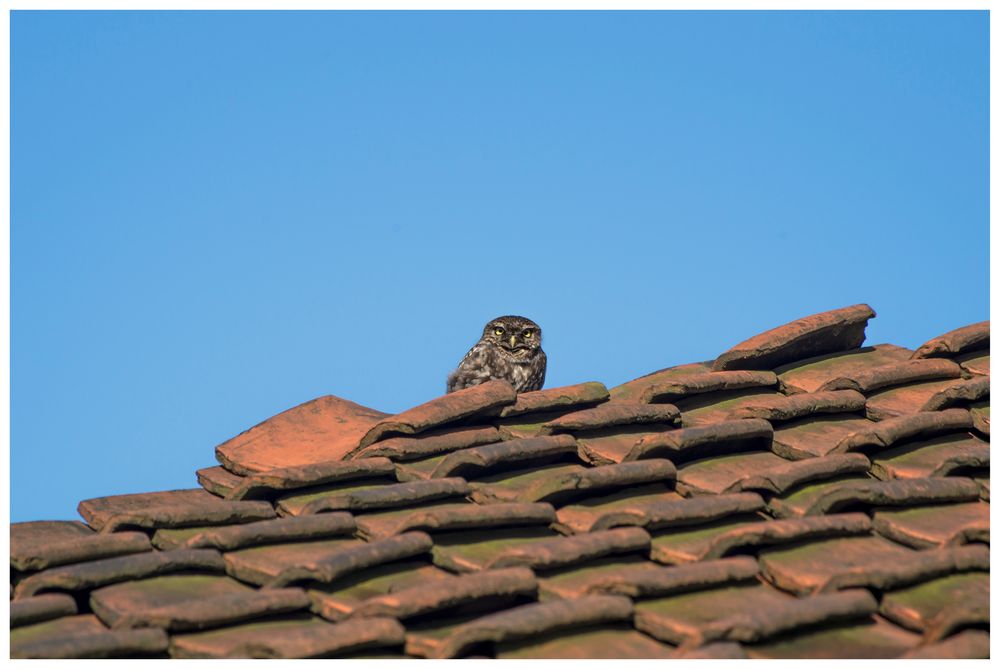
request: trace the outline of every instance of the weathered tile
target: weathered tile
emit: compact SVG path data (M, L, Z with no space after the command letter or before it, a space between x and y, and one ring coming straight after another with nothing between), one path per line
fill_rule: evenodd
M923 411L934 411L944 407L942 398L949 398L953 395L961 395L969 392L967 381L960 379L943 379L916 383L879 390L867 396L866 413L870 419L879 421ZM976 393L970 395L968 401L981 398L982 391L980 386L979 397L975 397ZM988 379L986 391L988 393Z
M368 540L388 537L410 530L420 530L429 532L448 531L469 528L482 528L524 525L548 525L555 521L555 511L549 503L504 503L481 505L468 502L456 503L444 502L412 508L394 510L378 513L365 513L357 517L359 535Z
M149 493L119 495L85 500L78 505L78 511L90 526L102 532L113 532L125 527L138 527L150 529L218 524L242 523L272 518L276 515L272 506L266 502L236 502L223 500L202 489L186 489Z
M756 561L752 557L740 556L667 567L647 560L634 560L630 563L605 559L602 565L599 560L579 568L567 569L546 576L540 580L539 587L543 594L550 594L563 598L574 598L591 594L613 594L627 596L633 599L668 596L743 581L755 579L758 573Z
M51 659L138 657L163 654L167 647L167 636L163 630L108 630L92 614L66 617L17 628L11 631L10 648L10 657L14 659L24 658Z
M716 371L742 369L771 369L790 362L812 356L858 348L864 341L867 321L876 314L868 305L859 304L805 317L757 335L734 346L715 360L712 369Z
M639 440L626 456L624 461L631 461L649 458L667 458L676 464L696 459L724 453L752 451L769 448L774 430L768 421L760 419L745 419L722 422L699 427L690 427L654 435Z
M312 602L312 611L328 620L340 621L355 614L370 601L385 598L392 599L399 592L407 591L412 588L425 587L436 592L448 592L457 577L429 563L426 556L375 565L347 575L331 583L311 583L307 589ZM369 616L382 615L370 611Z
M960 364L967 374L990 376L990 352L988 348L983 350L973 351L958 355L953 358L956 362Z
M221 466L214 466L200 469L196 471L196 477L200 485L207 491L219 497L225 497L230 493L232 489L239 485L244 477L234 474Z
M674 400L676 406L681 412L681 426L685 428L707 426L721 422L737 419L744 408L760 404L778 401L787 396L773 388L747 388L747 389L700 394Z
M19 599L48 591L76 591L87 590L124 581L186 570L201 570L211 572L221 572L226 568L218 551L207 549L193 549L164 552L156 551L97 560L66 566L52 568L27 577L19 582L15 589L14 598Z
M555 527L573 532L588 532L622 526L638 526L650 530L700 524L737 514L751 513L765 508L765 503L758 493L743 493L699 496L692 498L684 498L674 493L666 491L637 496L625 495L591 499L576 505L564 507L557 511L558 522Z
M515 440L464 449L449 454L441 460L430 474L428 478L442 478L456 476L474 479L494 469L543 460L551 460L560 456L576 454L576 440L571 435L559 435Z
M478 644L490 642L496 644L505 643L538 636L563 628L580 628L590 625L628 620L632 614L632 602L626 598L614 596L592 596L569 601L555 601L529 604L509 610L483 617L457 627L428 654L435 658L447 658L460 657L464 652Z
M762 643L744 646L749 657L757 659L765 658L782 659L884 659L900 657L920 644L920 637L883 620L876 616L869 620L861 622L849 622L780 636Z
M359 443L359 449L391 436L418 434L472 416L496 416L502 407L516 403L516 394L510 384L503 380L495 379L484 383L447 394L399 414L387 418L379 422L364 434Z
M349 513L334 512L308 516L273 519L238 525L157 530L153 538L154 545L161 550L171 550L179 548L214 548L227 551L246 547L285 542L318 539L353 533L356 528L355 520Z
M591 408L566 414L543 425L542 433L548 434L584 432L601 428L607 428L624 425L671 424L677 421L680 411L671 404L615 403L604 404Z
M968 410L955 408L942 411L916 413L891 418L875 423L869 423L852 433L842 438L835 447L834 452L841 452L862 450L872 452L887 448L897 443L912 439L929 437L941 433L966 430L973 425Z
M559 410L545 411L519 415L497 419L496 424L502 439L509 440L546 436L542 432L545 424L573 411L572 407Z
M808 485L783 496L772 498L768 503L768 509L773 515L783 518L826 514L856 505L879 506L914 506L931 503L973 501L979 497L979 487L973 480L964 478L898 479L886 481L848 476Z
M873 458L871 472L875 476L881 479L902 478L921 478L946 476L956 471L970 468L989 467L990 461L989 443L981 440L969 433L959 433L946 435L923 441L908 444L883 451Z
M990 406L988 401L980 401L970 405L969 409L973 423L973 427L981 433L989 437L990 433Z
M876 510L873 519L874 529L884 536L897 542L919 549L955 545L977 541L989 544L989 524L990 516L988 503L976 501L968 503L944 504L904 509Z
M711 659L722 660L747 659L748 657L742 645L736 642L726 642L712 642L699 647L689 647L679 648L673 656L673 659Z
M625 622L612 625L606 624L571 630L558 630L517 642L500 643L496 647L496 657L502 659L553 659L562 660L581 659L590 660L613 659L623 660L634 659L664 659L673 657L674 648L639 632Z
M528 473L500 479L493 477L484 478L471 484L473 491L471 497L475 502L488 503L511 501L526 502L548 502L562 504L572 498L583 497L596 490L605 490L662 481L673 481L676 471L672 463L661 459L650 459L643 461L593 467L580 467L573 465L563 467L541 468Z
M305 591L295 588L254 589L225 576L192 575L171 575L111 585L92 592L90 597L91 607L104 623L113 628L157 627L171 631L192 631L228 625L260 617L308 609L311 601Z
M896 361L855 371L848 375L837 377L826 382L820 387L820 391L844 390L848 389L867 394L879 389L922 381L942 379L958 379L961 375L961 368L957 363L943 359L912 359Z
M559 537L556 533L544 526L522 526L503 528L489 528L481 530L467 530L435 534L432 552L434 564L450 571L461 573L480 571L488 568L498 557L519 547L550 540Z
M555 537L526 544L517 545L504 550L487 562L486 569L493 569L520 566L529 567L536 571L542 571L568 566L614 554L636 552L647 554L650 544L650 535L642 528L630 527L594 532L567 537Z
M660 423L658 424L623 425L577 432L576 436L579 456L589 463L596 465L617 464L622 462L638 441L665 432L677 429L672 423ZM668 405L641 405L654 407Z
M818 414L863 413L866 399L862 394L853 390L833 390L829 391L789 395L777 394L769 396L756 396L731 412L731 418L735 419L756 418L763 419L773 422L783 422Z
M100 535L79 521L33 521L10 524L10 561L13 568L23 571L40 570L55 566L152 550L148 537L142 532L123 532L112 535Z
M362 436L374 425L389 415L331 395L327 395L304 403L270 418L216 447L216 457L225 468L237 474L245 475L280 468L341 459L356 447Z
M881 590L893 589L958 572L987 570L989 565L989 552L987 546L975 545L916 551L876 536L838 538L813 542L798 546L769 548L762 550L758 559L761 569L768 581L785 590L805 594L855 587L866 587Z
M901 347L889 344L882 344L849 351L844 351L795 361L775 369L782 387L792 392L814 393L820 389L824 384L837 378L846 377L848 378L872 368L903 361L910 358L912 351Z
M73 597L60 593L49 593L10 602L10 628L18 627L72 615L77 614L77 606Z
M518 394L515 403L504 407L499 414L503 418L531 413L581 407L606 402L609 398L608 389L600 382L586 382L580 384L546 389Z
M990 381L989 376L975 376L970 379L960 380L936 393L922 405L921 411L939 411L949 407L967 405L988 398L990 390Z
M632 403L641 401L640 398L647 389L668 379L681 376L686 376L696 372L707 373L711 371L711 361L707 362L693 363L666 368L644 375L613 388L609 391L612 402L623 402Z
M393 437L385 439L348 455L348 459L358 459L374 457L385 457L393 461L406 461L433 456L461 449L501 441L500 431L495 426L455 426L425 432L418 435L401 437Z
M311 616L299 615L204 632L173 636L170 641L170 655L176 658L301 658L337 657L342 654L367 649L400 646L404 639L404 630L397 620L385 618L369 618L333 624Z
M224 555L225 569L228 574L242 581L258 585L269 584L286 570L301 564L309 564L337 554L345 549L363 546L365 542L349 536L301 542L254 546L229 552Z
M831 414L803 418L779 425L774 431L771 449L780 456L795 460L824 457L839 452L838 448L843 440L851 435L868 429L875 424L866 418L851 414Z
M970 613L981 615L984 611L988 617L980 622L988 623L990 577L988 572L966 572L947 576L889 592L883 594L879 612L888 619L901 626L922 633L931 630L937 625L964 609Z
M922 645L902 655L902 659L988 659L990 655L989 633L985 631L974 629L965 630L938 642Z
M871 462L863 454L850 453L793 461L783 459L771 453L764 452L725 456L692 462L678 470L678 492L698 492L730 493L745 491L757 491L780 494L806 483L828 479L849 474L862 474L868 471Z
M763 520L758 517L733 517L707 524L658 534L653 539L651 557L657 561L672 564L720 558L735 549L790 543L828 537L867 534L871 531L871 521L865 514L854 513L781 520Z
M695 371L686 375L676 375L648 385L638 397L637 401L647 403L669 403L689 396L750 388L777 387L777 378L772 371L750 371L740 370L709 372Z
M989 347L989 320L955 329L932 339L920 346L913 354L913 358L921 358L943 356L950 356L970 351L984 349Z
M351 614L356 617L383 616L404 619L456 608L481 599L523 596L534 597L537 587L537 581L531 569L523 567L502 568L452 577L441 583L425 583L395 590L390 593L368 599L354 609Z
M465 480L458 477L384 485L365 483L357 486L335 485L308 489L279 498L277 509L284 516L295 516L342 510L359 511L392 508L452 497L458 497L468 494L469 488Z
M370 457L359 460L323 462L271 470L247 476L227 494L226 498L232 500L257 499L270 499L282 492L346 481L355 481L359 479L371 479L379 483L391 481L395 479L395 467L390 459L379 457Z

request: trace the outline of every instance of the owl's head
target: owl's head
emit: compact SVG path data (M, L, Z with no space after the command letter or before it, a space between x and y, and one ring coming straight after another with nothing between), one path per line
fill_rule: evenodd
M518 358L530 358L541 346L541 329L536 323L527 318L519 316L501 316L490 321L484 328L482 340L494 343L503 352L511 357Z

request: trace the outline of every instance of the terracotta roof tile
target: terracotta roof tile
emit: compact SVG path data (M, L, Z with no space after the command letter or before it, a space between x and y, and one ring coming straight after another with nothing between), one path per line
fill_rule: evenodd
M980 378L969 381L960 379L948 379L920 382L908 385L897 386L869 394L866 404L866 415L873 420L882 420L923 411L935 411L959 402L976 400L988 395L988 378Z
M597 382L588 382L579 384L523 393L518 395L515 403L504 407L499 415L503 418L537 412L578 408L607 401L609 397L608 391L604 384Z
M938 411L952 406L969 404L989 397L990 381L988 376L976 376L970 379L959 381L936 393L921 407L921 411Z
M746 389L708 393L678 399L673 402L681 412L681 427L705 426L740 417L744 408L761 404L779 401L788 396L773 388L748 388Z
M370 484L349 487L337 486L313 489L279 498L277 510L283 515L299 515L320 513L325 511L386 509L411 504L467 494L469 490L467 482L461 478L455 477L384 485Z
M748 658L747 654L742 645L736 642L712 642L698 647L691 647L681 648L676 651L672 657L675 659L715 659L719 660L746 659Z
M920 346L913 354L913 358L923 358L941 356L948 356L989 347L989 320L981 322L962 327L948 332L932 339Z
M990 462L989 444L968 433L958 433L939 437L924 441L908 444L883 451L874 458L871 473L880 479L899 478L920 478L945 476L959 470L988 467Z
M885 593L882 597L879 611L885 617L903 627L921 633L933 629L935 625L950 617L948 612L965 610L982 612L985 606L988 610L990 577L987 572L966 572L952 575ZM973 621L988 623L988 618Z
M414 408L381 421L367 431L358 445L363 448L386 437L396 435L413 435L473 416L489 416L496 415L502 407L512 404L516 401L516 394L510 384L501 380L492 380L479 385L463 389L437 398Z
M364 541L348 536L309 541L257 546L250 547L228 552L224 554L225 570L231 576L244 582L261 586L270 583L286 570L336 555L342 550L364 545Z
M221 466L214 466L200 469L196 471L196 477L199 484L207 491L219 497L226 497L230 491L241 483L244 477L232 473Z
M852 505L885 506L914 506L924 504L974 500L978 498L979 489L975 482L965 478L906 479L884 481L862 478L847 478L806 486L788 495L771 499L768 504L768 510L778 517L791 517L807 515L819 515L836 511Z
M676 429L673 423L660 423L658 424L625 425L575 432L579 457L591 464L597 465L621 463L639 440ZM646 406L673 406L671 405L642 405Z
M777 395L754 398L733 411L731 415L734 418L758 418L776 422L782 422L817 414L846 413L863 412L866 400L864 396L853 390L835 390L830 391L789 395Z
M969 629L958 633L942 641L923 645L900 656L903 659L986 659L990 658L989 635L986 631Z
M333 624L314 617L300 615L192 634L178 635L171 638L170 648L171 656L179 658L308 658L335 657L348 652L364 649L398 646L404 641L404 630L397 620L385 618L369 618Z
M415 587L426 586L444 592L451 592L451 585L457 577L429 563L426 555L370 566L344 576L330 583L307 583L309 596L312 600L312 611L328 620L340 621L354 615L356 611L370 601Z
M893 362L856 371L848 376L841 376L830 380L821 385L818 391L855 390L866 394L879 389L920 381L944 379L955 379L961 376L961 367L952 361L943 359L913 359Z
M219 527L202 527L178 529L162 529L157 531L153 538L153 545L162 550L172 550L178 548L213 548L227 551L246 547L284 542L328 538L334 536L353 533L357 527L354 519L349 513L335 512L310 516L281 518L244 524Z
M916 648L921 640L919 636L885 621L875 615L871 620L843 623L782 636L757 644L745 646L748 655L752 658L788 659L814 657L818 658L854 660L860 658L875 659L896 658Z
M817 392L825 383L841 377L849 378L859 373L863 374L872 368L908 360L913 352L908 349L890 344L880 344L849 351L845 351L817 356L792 362L775 369L782 388L791 393Z
M373 457L355 461L332 461L285 468L272 469L267 472L250 475L242 479L225 497L230 500L259 499L270 498L281 492L337 482L361 479L373 478L382 483L395 478L395 467L390 459L379 457Z
M394 461L405 461L433 456L461 449L500 441L501 437L498 429L493 426L457 426L428 431L418 435L407 437L394 437L383 440L347 455L348 459L369 458L382 456Z
M568 506L557 510L558 525L574 532L587 532L622 526L639 526L649 530L699 524L739 514L765 509L765 501L757 493L738 493L725 495L709 495L686 499L674 494L667 495L655 494L638 498L609 498L604 504L599 498L595 503Z
M302 589L294 588L256 590L225 576L186 574L164 576L112 585L93 591L90 600L92 609L106 625L114 629L123 628L156 627L172 631L192 631L222 626L272 614L286 613L306 609L310 606L310 599Z
M410 530L420 530L428 532L447 531L469 528L501 527L515 525L548 525L555 520L555 512L551 505L543 503L505 503L480 505L469 502L459 503L444 502L412 508L407 508L378 513L368 513L357 516L359 535L368 540L388 537Z
M712 455L736 451L758 450L762 444L765 448L769 445L773 435L773 428L769 422L761 419L745 419L720 422L700 427L690 427L654 435L639 440L625 458L626 461L666 457L676 464L687 461Z
M648 551L651 539L647 532L639 528L632 527L595 532L568 537L558 537L512 547L501 552L487 563L487 569L520 566L529 567L537 571L564 567L612 554L640 551L644 553Z
M73 591L88 590L114 583L184 570L200 570L220 572L226 568L218 551L207 549L193 549L167 552L157 551L103 559L49 569L27 577L17 584L14 595L15 599L32 596L41 592L54 591Z
M576 453L576 440L568 434L544 437L521 439L470 448L450 453L439 462L430 474L429 478L443 478L453 476L460 476L472 479L500 466L508 466L514 463L520 464L541 459L551 459L555 456Z
M366 600L352 612L352 616L387 616L403 619L454 608L485 598L506 597L517 595L534 596L537 589L537 582L532 570L522 567L512 567L462 575L451 579L445 588L439 582L416 585Z
M868 305L860 304L805 317L755 336L735 346L715 360L712 369L716 371L743 369L773 369L788 362L812 356L858 348L864 341L867 321L876 314Z
M32 624L76 614L78 609L74 598L68 595L60 593L49 593L10 602L10 624L11 628Z
M955 356L953 359L960 364L962 368L967 374L990 376L990 354L989 349L979 351L973 351Z
M520 546L550 540L558 535L546 526L536 525L512 527L477 529L435 534L432 552L434 564L445 569L458 573L464 573L485 570L499 556Z
M988 401L974 403L970 405L969 409L973 422L973 427L988 438L990 434L990 407Z
M328 395L302 404L279 414L261 423L216 447L216 457L225 468L237 474L245 475L272 469L330 461L341 458L356 447L362 436L374 425L385 418L386 414L334 396Z
M778 380L774 373L769 371L746 371L740 370L709 372L696 371L688 374L676 375L648 385L637 398L638 402L653 403L671 402L694 395L750 388L760 388L777 387Z
M201 489L187 489L152 493L120 495L92 499L81 501L77 509L90 526L102 532L114 532L121 528L138 527L149 529L192 526L197 525L251 522L275 517L274 509L267 502L237 502L225 501Z
M12 568L24 571L45 569L54 566L152 550L148 537L140 532L123 532L112 535L99 535L79 521L34 521L22 523L13 523L10 527L10 558Z
M919 437L927 437L944 432L969 429L972 425L971 417L966 409L950 409L943 411L925 412L907 415L867 424L839 440L834 450L836 452L845 452L849 450L872 450L883 449L902 441Z
M595 407L566 414L543 425L542 430L543 434L554 434L563 432L576 433L624 425L673 424L679 417L679 410L671 404L636 404L615 402L599 405Z
M937 505L903 509L887 509L875 511L873 519L874 528L882 535L897 542L919 549L953 545L976 541L989 543L989 503L977 502Z
M671 646L658 642L634 629L627 623L591 625L582 629L556 630L521 641L496 644L495 654L498 659L613 659L617 660L671 658L675 656L675 650Z
M662 369L642 376L610 389L611 401L632 403L641 401L640 397L650 387L672 378L689 375L693 373L706 373L711 371L711 362L702 362L682 365Z
M92 614L68 617L18 628L11 633L10 658L49 658L47 659L138 657L162 654L166 650L168 641L166 633L159 629L135 630L107 630Z
M727 456L695 461L681 468L678 473L678 491L689 491L699 493L726 493L748 491L782 494L806 483L828 479L849 474L860 474L869 471L870 461L864 455L853 453L794 461L786 460L768 452L760 452Z
M782 424L775 429L771 449L780 456L795 460L827 457L844 451L840 446L841 441L851 435L873 428L874 422L853 414L832 414L823 416L812 416Z
M986 546L972 545L926 551L914 551L877 536L831 539L788 548L771 548L761 551L759 559L762 571L768 580L784 590L804 594L854 587L866 587L882 590L893 589L957 572L989 570L989 552Z

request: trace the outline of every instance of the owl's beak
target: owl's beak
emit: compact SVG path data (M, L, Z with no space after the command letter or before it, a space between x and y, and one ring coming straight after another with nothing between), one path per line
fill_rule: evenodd
M516 345L516 336L511 336L510 339L510 346L512 350Z

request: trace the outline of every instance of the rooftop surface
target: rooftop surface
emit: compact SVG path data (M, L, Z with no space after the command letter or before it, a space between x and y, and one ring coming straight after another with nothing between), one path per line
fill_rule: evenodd
M11 526L11 653L13 657L148 657L855 658L983 658L989 651L989 322L976 323L944 334L912 351L892 344L865 346L865 326L875 313L865 304L806 317L748 339L710 361L662 369L609 390L596 381L517 395L505 381L493 381L441 397L394 416L332 396L317 398L264 421L216 448L218 465L197 471L198 488L99 498L80 502L81 521L36 521Z

